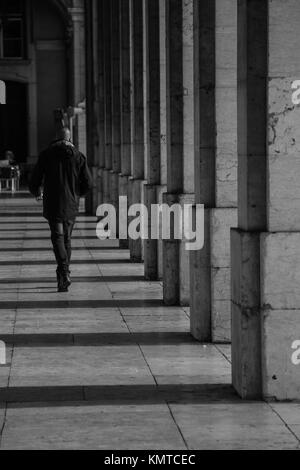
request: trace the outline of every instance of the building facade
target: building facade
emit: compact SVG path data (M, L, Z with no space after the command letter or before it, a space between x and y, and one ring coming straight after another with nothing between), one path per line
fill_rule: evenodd
M18 162L23 165L24 170L35 162L39 152L47 146L53 137L55 126L54 109L65 109L76 106L85 99L84 36L84 9L81 1L29 0L1 0L0 5L0 79L6 83L7 103L0 108L0 152L1 156L7 149L13 151Z

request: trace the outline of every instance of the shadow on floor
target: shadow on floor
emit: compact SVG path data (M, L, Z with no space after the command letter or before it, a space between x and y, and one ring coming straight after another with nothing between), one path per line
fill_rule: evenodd
M124 404L135 405L174 403L188 404L231 403L247 403L241 400L231 385L221 384L207 384L199 385L181 384L179 385L172 384L168 385L146 385L90 386L25 387L18 387L0 388L0 403L14 403L17 408L25 408L26 406L35 407L51 406L74 406L74 402L78 402L78 406L95 404L104 405L120 405Z

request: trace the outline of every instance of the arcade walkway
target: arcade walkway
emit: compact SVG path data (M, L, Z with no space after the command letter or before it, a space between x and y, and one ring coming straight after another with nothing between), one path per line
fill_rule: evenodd
M7 366L0 368L0 425L1 449L218 449L222 448L235 449L300 449L300 405L275 404L243 402L237 397L231 387L230 346L199 345L189 334L189 312L182 308L164 307L162 301L162 287L160 283L145 282L143 278L143 264L130 264L128 252L119 249L116 243L108 242L101 244L95 237L95 219L83 216L79 217L74 239L74 251L72 273L74 282L69 294L57 294L54 275L55 269L46 222L40 217L40 207L23 193L14 198L0 198L0 337L7 345Z

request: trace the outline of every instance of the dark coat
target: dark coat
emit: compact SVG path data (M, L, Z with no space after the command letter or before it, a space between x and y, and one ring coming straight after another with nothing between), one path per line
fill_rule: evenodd
M92 187L92 182L86 159L70 142L64 141L56 141L50 145L48 149L42 152L32 175L29 186L30 191L36 198L41 195L43 185L43 191L44 217L49 220L58 221L74 220L78 214L80 198L86 195Z

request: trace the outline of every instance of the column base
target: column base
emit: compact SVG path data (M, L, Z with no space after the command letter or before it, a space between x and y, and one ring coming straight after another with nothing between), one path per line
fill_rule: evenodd
M261 264L260 268L261 278L261 311L262 333L262 391L264 400L300 401L300 291L299 287L300 279L300 232L279 232L277 233L263 233L260 237L260 252Z
M141 204L143 200L142 193L143 195L143 187L146 181L130 178L129 177L128 186L128 200L129 206L136 204ZM129 239L129 243L130 257L131 261L135 263L143 263L143 244L142 239L134 240Z
M128 200L128 184L129 176L119 174L119 196L127 197L127 202ZM129 249L129 240L127 239L125 240L119 240L120 248L123 249Z
M237 208L219 208L211 209L210 214L211 250L211 291L212 343L231 343L231 268L230 245L230 230L237 227Z
M172 238L169 240L163 240L163 293L164 303L169 306L175 306L180 304L180 258L179 254L180 250L180 240L176 240ZM163 203L171 206L179 203L179 194L164 193L163 198ZM171 223L171 234L175 225Z
M146 280L153 281L158 281L158 240L152 240L149 232L149 239L144 241L144 254L145 272L145 276ZM151 206L157 203L157 185L144 185L144 201L146 206L148 210L148 227L151 227Z
M190 306L190 252L186 250L185 243L184 239L180 244L179 250L179 261L180 287L179 291L180 297L180 306ZM183 210L185 204L195 205L195 194L182 194L179 199L179 202Z
M109 203L110 201L110 174L111 170L107 169L104 169L103 172L103 202L105 203Z
M205 243L202 250L190 252L190 291L191 289L190 301L191 333L195 339L201 342L212 342L211 313L211 262L210 239L210 209L205 209Z
M261 332L260 291L260 233L250 233L235 229L231 230L232 286L232 370L233 386L241 397L245 399L262 399L262 378L261 359L262 355Z

